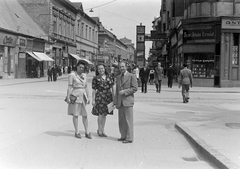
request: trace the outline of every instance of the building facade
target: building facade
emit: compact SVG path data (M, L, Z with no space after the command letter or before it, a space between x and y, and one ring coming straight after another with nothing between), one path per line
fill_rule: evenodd
M74 59L70 54L76 54L77 48L75 35L76 19L78 11L75 7L70 1L66 0L17 0L29 15L41 28L44 32L48 41L45 52L53 59L56 65L66 66L70 64L70 61Z
M77 50L76 54L81 57L89 60L93 63L95 64L96 62L98 51L98 32L99 24L98 26L99 20L99 18L92 18L87 15L83 10L83 8L82 3L73 3L76 8L78 9L78 13L76 19L76 40Z
M44 35L44 33L41 29L31 18L16 0L9 1L7 0L2 0L0 3L0 10L2 13L0 17L1 22L0 29L0 79L13 78L19 78L34 77L36 74L36 68L40 67L42 77L44 75L44 71L49 61L52 59L44 54L45 44L46 39L40 38L41 35ZM45 57L39 57L36 55L47 56ZM7 10L9 9L15 9L13 10Z
M112 64L115 64L121 61L127 61L128 57L128 46L126 45L116 37L113 33L106 29L104 27L101 23L100 21L99 23L98 40L99 48L99 52L97 58L97 62L99 63L103 63L109 66L112 66Z
M214 0L209 1L199 0L172 0L170 1L162 0L162 8L160 13L162 22L161 27L162 27L162 31L168 35L169 46L166 48L168 53L167 58L173 64L178 74L184 63L188 63L189 67L192 71L194 78L194 85L203 86L230 87L240 87L239 49L239 32L240 6L240 2L233 0L220 0L222 1Z
M134 63L134 58L135 52L134 43L131 42L133 41L129 39L125 37L120 39L119 40L124 43L127 47L127 61L130 63L128 64Z

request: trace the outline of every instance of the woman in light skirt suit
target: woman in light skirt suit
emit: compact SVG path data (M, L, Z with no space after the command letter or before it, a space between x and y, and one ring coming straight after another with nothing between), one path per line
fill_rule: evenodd
M75 130L75 137L77 138L81 138L81 135L78 128L78 116L82 116L82 120L85 130L85 137L89 139L91 139L92 138L90 133L88 130L88 121L86 108L86 104L90 103L89 97L89 93L87 85L87 76L85 72L86 70L86 63L82 61L78 61L77 65L76 66L76 70L71 72L69 75L68 80L68 85L67 96L66 100L68 104L68 115L72 115L73 117L73 123ZM71 103L70 98L71 94L77 98L75 102L76 103Z

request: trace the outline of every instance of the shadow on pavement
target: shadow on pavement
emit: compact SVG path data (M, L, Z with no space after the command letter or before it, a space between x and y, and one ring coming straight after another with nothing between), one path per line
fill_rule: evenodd
M47 132L43 132L46 134L57 137L63 136L68 137L73 137L73 134L70 134L65 132L53 131L45 131Z

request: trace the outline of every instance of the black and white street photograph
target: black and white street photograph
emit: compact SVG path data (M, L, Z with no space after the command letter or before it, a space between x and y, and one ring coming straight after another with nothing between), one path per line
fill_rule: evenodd
M240 0L235 0L0 0L0 161L0 169L240 169L240 51Z

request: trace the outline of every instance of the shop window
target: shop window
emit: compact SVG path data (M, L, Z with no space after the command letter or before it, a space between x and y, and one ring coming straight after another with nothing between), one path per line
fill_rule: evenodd
M193 53L191 54L184 54L184 62L189 64L189 67L192 71L193 77L206 78L213 78L214 76L214 53Z
M238 55L239 57L239 34L235 33L233 35L233 40L232 55L232 65L238 65L239 59Z

